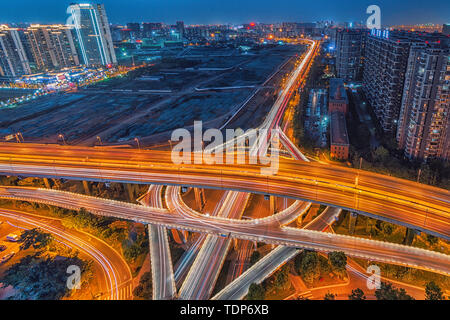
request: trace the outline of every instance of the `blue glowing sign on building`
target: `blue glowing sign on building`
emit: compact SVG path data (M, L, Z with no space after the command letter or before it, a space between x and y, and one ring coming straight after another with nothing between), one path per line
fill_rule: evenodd
M389 39L389 30L385 29L387 30L376 29L372 29L371 31L371 35L373 36L380 37L387 39Z

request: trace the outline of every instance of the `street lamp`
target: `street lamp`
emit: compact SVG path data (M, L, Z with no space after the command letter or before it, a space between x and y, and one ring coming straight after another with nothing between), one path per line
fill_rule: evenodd
M59 134L58 136L61 140L62 139L64 145L66 145L66 143L65 138L63 134Z
M361 168L362 168L362 163L363 159L364 158L360 157L360 166L358 171L357 176L355 180L355 187L358 187L359 180Z
M15 136L18 143L24 142L24 139L21 133L22 132L17 132Z
M138 149L141 150L140 142L138 138L136 137L135 136L134 140L137 144L138 145Z
M98 136L96 137L100 145L102 145L102 141L100 136Z

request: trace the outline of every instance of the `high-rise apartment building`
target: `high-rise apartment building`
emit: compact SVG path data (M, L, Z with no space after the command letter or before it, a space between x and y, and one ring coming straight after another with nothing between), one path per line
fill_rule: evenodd
M336 72L338 77L343 79L346 81L351 81L356 80L361 71L362 65L362 58L363 40L365 35L364 31L357 29L341 29L336 32Z
M444 24L443 26L442 33L445 35L450 35L450 24Z
M15 77L31 73L28 56L27 56L25 48L22 43L20 34L18 30L14 28L10 28L5 25L0 25L0 75L4 77Z
M368 35L365 50L365 55L363 77L363 90L368 101L372 107L383 130L388 133L395 133L400 110L405 75L411 41L410 39L401 37L389 36L389 31L385 30L374 30L371 35Z
M387 133L394 135L397 131L402 103L404 87L411 47L416 46L432 44L438 44L445 45L444 36L438 33L429 33L398 31L378 30L373 29L367 37L365 47L363 81L363 89L367 99L374 111L383 130Z
M185 36L185 29L184 22L182 21L177 21L176 23L176 27L177 31L179 34L181 39L183 39Z
M413 45L410 51L407 68L397 136L398 147L405 150L405 155L411 159L421 159L436 158L450 160L450 55L450 50L440 45L430 45L421 43Z
M27 34L33 57L37 68L43 70L49 70L75 66L80 64L80 63L76 49L74 39L72 35L71 28L63 25L32 25L24 32Z
M85 65L103 65L116 64L117 61L115 53L109 24L104 5L100 4L93 5L89 4L72 4L70 8L80 51L82 59Z

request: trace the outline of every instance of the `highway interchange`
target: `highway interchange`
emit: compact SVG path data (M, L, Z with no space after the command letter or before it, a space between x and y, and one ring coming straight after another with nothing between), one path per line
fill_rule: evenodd
M94 213L148 224L155 299L168 299L176 296L175 278L169 252L166 228L192 231L209 235L197 245L199 251L178 294L180 299L205 299L210 296L232 239L238 239L272 244L279 246L237 278L213 299L235 299L244 297L250 283L261 281L302 249L310 249L323 252L343 251L350 256L418 268L450 276L450 256L422 249L378 241L321 232L330 221L326 217L343 209L419 230L450 240L450 198L449 191L409 181L344 167L307 162L305 157L279 128L285 108L295 88L303 79L318 46L313 42L302 63L295 69L261 127L270 130L278 130L281 143L296 160L280 157L278 173L271 175L261 175L262 165L249 164L251 159L247 158L246 164L233 165L215 164L173 164L170 151L29 144L0 143L0 174L20 176L63 178L91 181L150 184L149 198L136 205L54 190L0 186L0 198L40 202L71 209L85 208ZM294 204L278 214L263 219L240 220L248 193L254 193L295 199ZM182 201L180 186L226 190L226 199L215 214L207 216L193 210ZM307 211L312 202L330 206L322 217L304 230L285 226ZM267 150L268 139L263 139L251 149L251 157ZM166 209L161 202L161 185L168 185L165 195Z

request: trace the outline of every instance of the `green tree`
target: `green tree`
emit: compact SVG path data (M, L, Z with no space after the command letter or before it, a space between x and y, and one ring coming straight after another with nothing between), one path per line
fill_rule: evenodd
M122 242L122 248L124 253L124 257L129 261L134 261L141 255L147 252L148 252L148 239L146 235L144 234L139 234L134 242L132 239L127 239Z
M265 290L262 284L258 284L252 283L249 288L249 290L247 296L247 300L263 300L265 296Z
M259 252L260 251L255 250L250 257L250 264L252 265L254 264L260 259L261 255Z
M94 215L89 212L84 208L81 208L77 213L73 214L72 218L69 220L64 220L64 223L67 227L79 229L83 229L87 228L92 229L99 227L102 218L99 217Z
M426 288L425 290L426 296L426 300L443 300L443 293L441 289L435 282L431 281L426 284Z
M437 244L438 240L438 238L432 235L428 234L427 233L426 238L427 242L431 245L433 245Z
M367 219L366 228L366 233L368 233L372 236L376 236L378 233L378 231L376 227L376 221L373 219L369 218Z
M392 234L394 230L394 228L392 224L383 221L382 223L381 221L381 229L384 234L388 236Z
M58 300L68 295L70 292L67 286L67 270L69 266L74 265L79 266L81 270L81 274L83 283L89 281L92 276L91 264L84 261L76 257L60 257L56 258L50 257L43 257L38 254L26 256L9 268L2 277L2 281L3 287L13 286L16 294L11 298L19 300Z
M39 228L32 229L23 231L19 238L18 242L21 243L20 249L25 250L31 247L35 249L40 249L45 247L49 245L53 241L53 237L51 234L42 232Z
M359 288L352 290L352 293L348 296L349 298L349 300L366 300L366 296L364 294L363 290Z
M279 289L281 289L285 287L289 281L289 270L287 265L285 265L279 270L275 273L275 286Z
M145 272L141 277L138 285L133 291L134 296L145 300L152 300L152 276L151 272Z
M385 162L389 159L389 151L385 148L382 145L375 150L373 154L375 161L384 163Z
M407 294L405 290L402 288L398 289L394 287L391 283L381 282L381 285L379 289L375 290L375 295L378 301L379 300L414 300L411 296Z
M347 262L347 258L344 252L339 251L329 252L328 256L332 269L332 270L342 274L343 273L345 273Z
M324 299L325 300L335 300L335 295L329 292L325 294Z
M300 265L300 266L298 271L304 279L307 282L311 284L314 280L320 277L320 263L319 258L317 253L313 251L307 251L302 254Z

